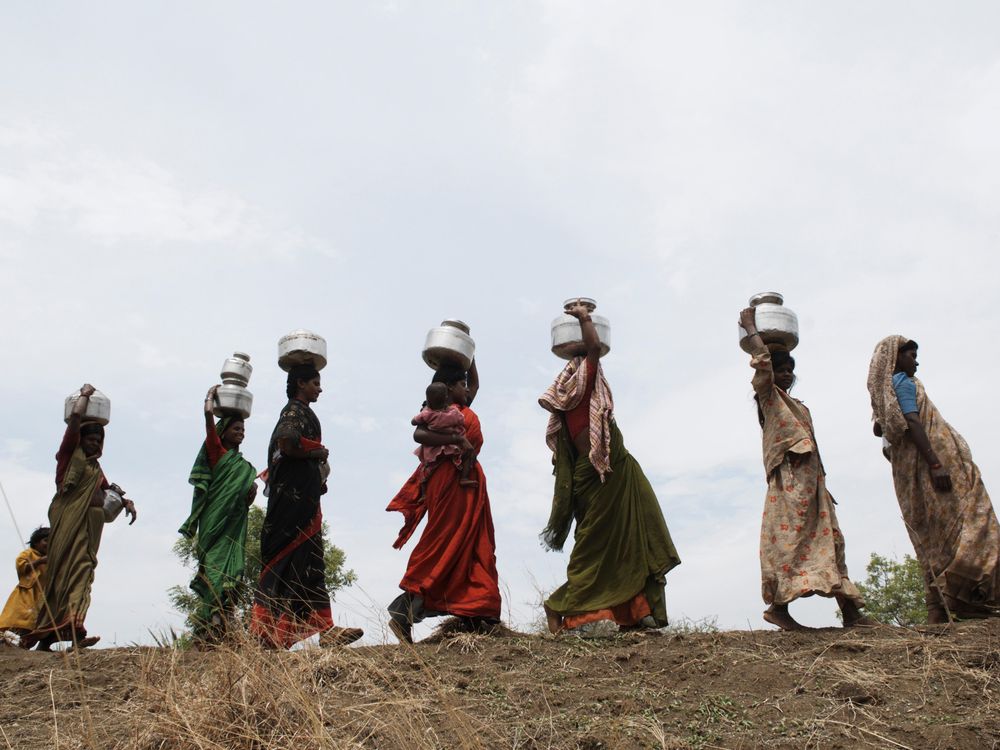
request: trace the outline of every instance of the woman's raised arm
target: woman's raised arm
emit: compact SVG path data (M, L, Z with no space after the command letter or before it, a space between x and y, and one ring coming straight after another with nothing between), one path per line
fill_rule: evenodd
M576 317L581 324L582 339L585 350L585 356L589 366L596 366L599 360L601 351L601 341L592 320L589 308L584 305L578 299L575 304L565 310L566 314Z

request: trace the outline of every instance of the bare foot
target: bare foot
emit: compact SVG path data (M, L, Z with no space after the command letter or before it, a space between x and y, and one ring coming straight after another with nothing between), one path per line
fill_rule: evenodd
M546 616L548 630L553 634L556 634L562 630L563 626L563 618L557 613L552 610L547 606L543 605Z
M89 636L81 639L67 649L67 653L88 648L94 645L100 641L100 636Z
M358 640L364 635L364 631L359 628L343 628L335 626L320 634L319 643L320 647L332 647L345 646Z
M764 611L763 616L764 620L786 631L801 631L807 629L792 618L787 609L787 606L780 606L772 605L769 609Z

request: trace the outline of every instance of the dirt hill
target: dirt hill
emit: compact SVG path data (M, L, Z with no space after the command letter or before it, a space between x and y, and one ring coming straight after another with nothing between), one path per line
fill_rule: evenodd
M445 635L411 648L392 646L272 653L249 647L208 653L154 648L96 650L76 655L26 653L12 648L0 649L0 748L112 748L228 750L343 748L415 749L430 748L913 748L1000 748L1000 621L913 630L886 628L861 631L672 633L607 638Z

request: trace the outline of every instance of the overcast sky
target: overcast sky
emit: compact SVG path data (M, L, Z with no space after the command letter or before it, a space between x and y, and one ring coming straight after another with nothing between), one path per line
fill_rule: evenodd
M757 545L765 486L747 356L736 345L736 315L753 292L779 290L800 318L796 395L811 407L854 578L862 578L868 555L911 553L879 442L871 436L866 373L875 342L897 332L920 342L921 378L946 419L966 437L990 489L998 492L997 405L970 386L997 371L1000 151L1000 7L994 3L480 2L262 3L6 3L0 13L0 298L4 363L0 475L17 521L0 523L0 584L14 587L13 560L30 530L46 519L65 396L87 380L113 399L103 467L139 505L139 522L106 527L87 626L108 644L146 643L179 621L164 592L191 577L170 553L192 498L187 477L202 438L201 400L232 350L251 353L255 406L243 451L259 468L284 395L284 375L276 366L276 341L292 328L307 327L327 337L330 354L317 411L334 466L323 512L359 581L333 605L338 624L365 626L373 643L387 639L383 607L396 595L408 554L390 548L403 519L383 508L415 466L410 424L430 374L419 355L426 329L451 316L471 324L483 383L478 400L506 619L521 628L537 619L540 596L563 581L568 554L544 553L536 538L548 515L553 481L538 397L563 364L548 351L549 323L569 296L593 296L612 325L612 351L604 360L624 438L656 489L683 563L668 576L668 608L673 618L715 618L723 628L763 628ZM813 625L835 624L832 600L793 603L792 614Z

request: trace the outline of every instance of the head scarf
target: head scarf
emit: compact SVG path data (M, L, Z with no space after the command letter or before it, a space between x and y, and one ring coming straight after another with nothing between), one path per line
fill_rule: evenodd
M907 423L899 405L892 381L896 366L897 356L901 347L910 340L904 336L894 335L885 338L876 345L870 364L867 384L873 411L873 418L881 427L884 435L890 443L897 444L902 438L907 429Z
M563 423L558 413L569 411L579 405L585 393L587 378L587 366L585 357L577 356L569 362L539 399L540 406L551 413L546 430L546 443L554 455L558 442L558 435ZM599 360L598 370L590 400L589 413L590 462L597 471L602 482L610 471L610 446L611 438L610 421L613 415L613 397Z

